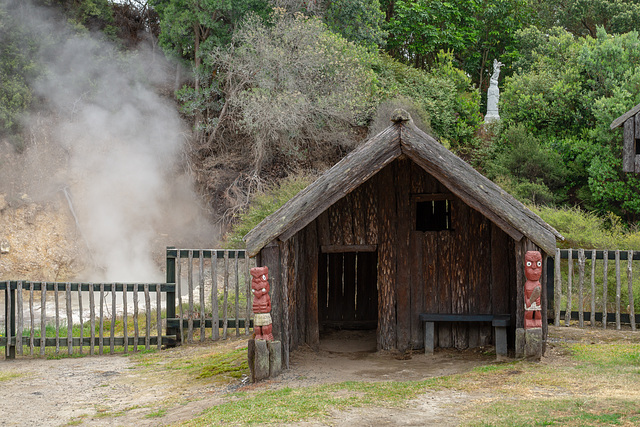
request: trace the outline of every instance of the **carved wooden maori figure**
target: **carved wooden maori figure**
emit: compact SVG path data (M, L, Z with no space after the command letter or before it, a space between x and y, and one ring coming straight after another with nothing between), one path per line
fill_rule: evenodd
M255 339L262 340L273 341L274 339L272 332L272 321L270 313L271 309L271 300L269 294L270 287L268 280L268 267L259 267L251 268L250 273L252 277L251 285L253 297L254 327Z
M525 310L524 329L538 328L542 328L541 309L541 297L542 289L539 280L542 273L542 257L540 252L534 251L527 251L524 258L525 266L525 275L527 280L524 289Z

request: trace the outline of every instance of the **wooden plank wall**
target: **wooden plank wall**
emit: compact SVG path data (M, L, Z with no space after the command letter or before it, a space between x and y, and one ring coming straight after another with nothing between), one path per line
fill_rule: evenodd
M512 324L516 323L516 288L515 244L509 236L482 215L451 194L451 212L452 230L425 232L415 230L415 201L412 195L451 192L409 159L399 159L332 206L291 239L288 258L292 263L287 270L287 295L289 311L289 345L292 350L304 342L316 348L319 341L318 302L328 295L318 284L327 282L326 276L332 272L318 271L320 247L328 245L377 245L378 274L377 279L378 295L368 296L378 299L378 348L383 349L395 348L402 350L424 348L423 327L418 318L421 312L453 313L512 314ZM491 325L443 324L438 325L435 332L438 346L464 348L484 345L493 342ZM263 264L271 266L276 264L275 256L268 247L262 251Z

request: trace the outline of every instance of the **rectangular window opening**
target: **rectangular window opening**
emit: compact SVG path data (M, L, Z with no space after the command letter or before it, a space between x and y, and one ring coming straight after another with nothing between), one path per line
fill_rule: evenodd
M422 201L416 202L416 230L424 232L429 231L439 231L452 229L451 224L451 204L450 200L431 200L429 201Z

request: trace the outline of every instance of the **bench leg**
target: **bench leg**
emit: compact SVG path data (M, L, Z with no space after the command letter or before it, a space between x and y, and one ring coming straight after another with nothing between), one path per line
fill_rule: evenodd
M507 334L506 327L496 326L495 329L495 348L497 356L507 356Z
M424 322L424 333L425 355L432 355L434 352L434 322Z

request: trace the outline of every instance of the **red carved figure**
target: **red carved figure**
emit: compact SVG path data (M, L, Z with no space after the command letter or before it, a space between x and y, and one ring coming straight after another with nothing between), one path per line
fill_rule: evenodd
M271 309L271 300L269 294L270 287L268 280L268 267L264 267L259 267L251 268L250 273L252 277L251 285L252 289L253 297L254 327L255 339L263 339L269 341L275 340L272 333L272 321L270 313Z
M542 328L541 309L541 298L542 288L539 280L542 273L542 257L540 252L534 251L528 251L525 255L525 275L527 280L524 289L525 310L524 329L538 328Z

